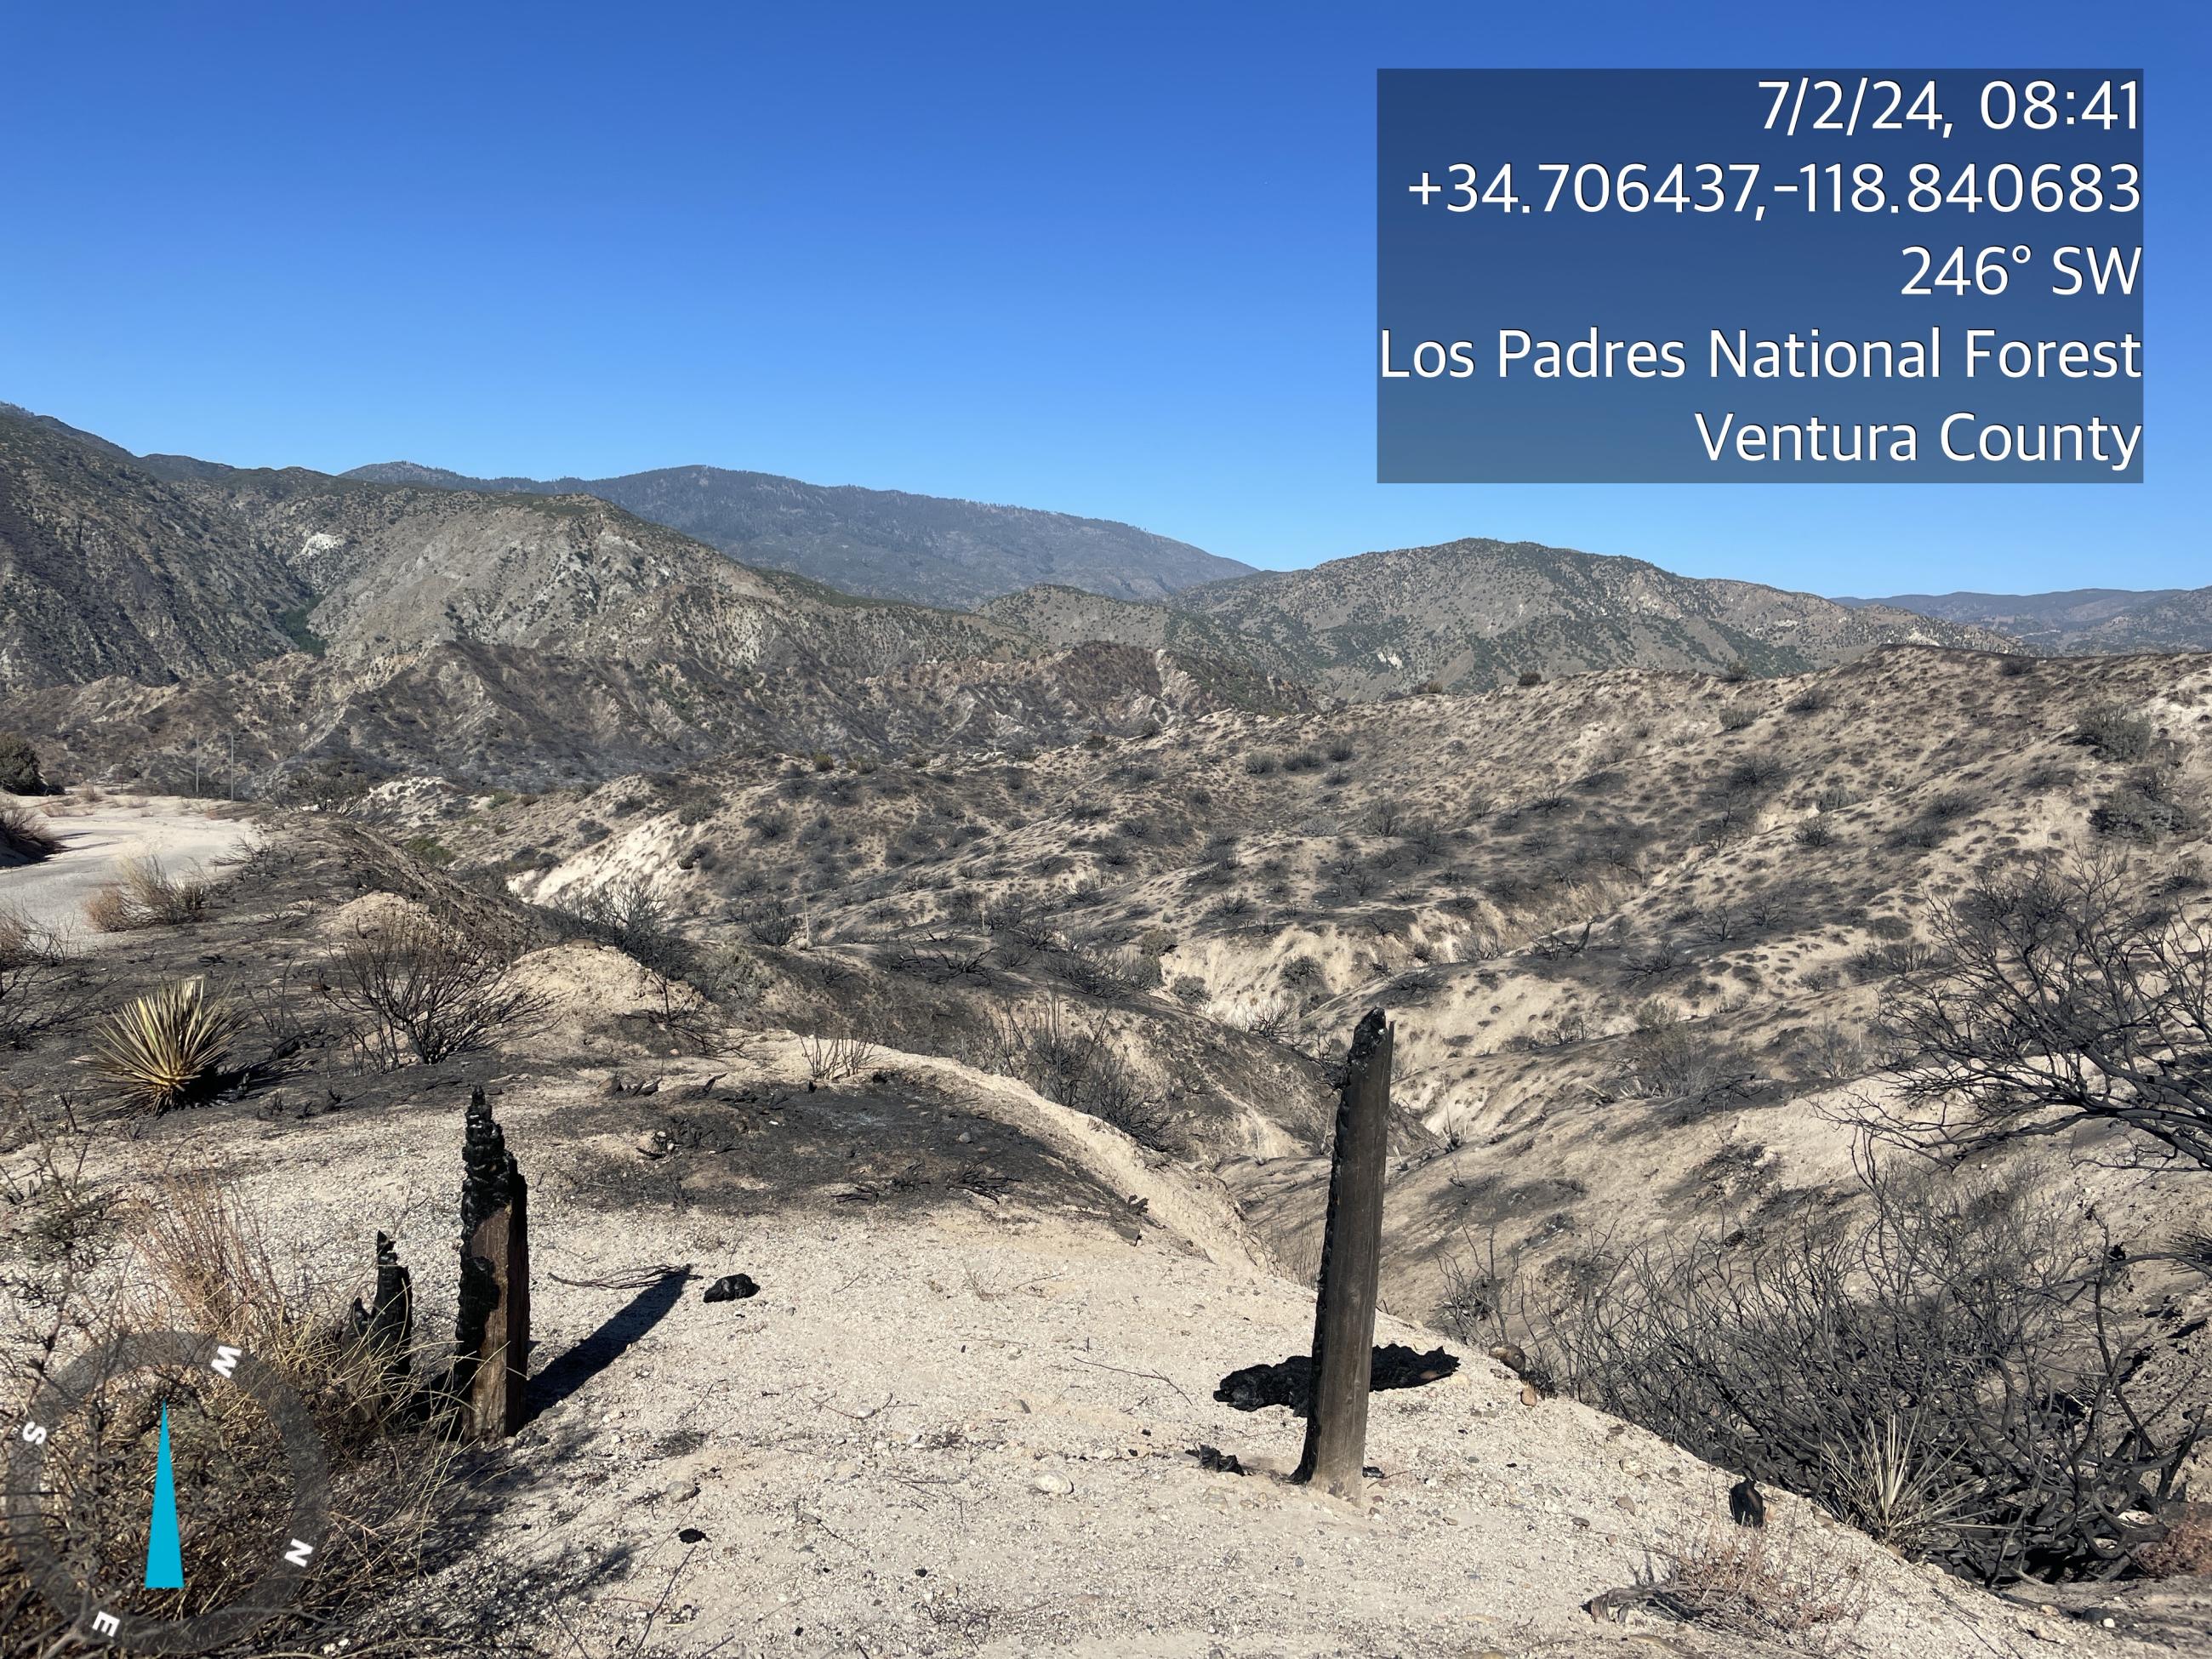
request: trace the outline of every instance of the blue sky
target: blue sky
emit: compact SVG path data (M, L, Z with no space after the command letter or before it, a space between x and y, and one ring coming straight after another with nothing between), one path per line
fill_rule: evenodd
M694 461L1120 517L1266 567L1468 535L1522 538L1829 592L2209 582L2212 320L2203 301L2212 251L2212 57L2203 4L1292 5L586 6L374 3L38 6L0 3L0 395L142 449L329 469L404 457L478 473L601 474ZM1381 66L1663 66L2148 67L2148 483L2131 486L1382 486L1374 483L1373 72Z

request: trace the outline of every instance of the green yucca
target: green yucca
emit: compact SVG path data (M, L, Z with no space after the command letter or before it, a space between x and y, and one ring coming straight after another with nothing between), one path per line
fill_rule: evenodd
M239 1018L227 1004L205 999L203 980L180 981L135 1001L106 1019L98 1031L94 1064L119 1085L131 1103L146 1111L159 1114L181 1103L217 1071L239 1027Z

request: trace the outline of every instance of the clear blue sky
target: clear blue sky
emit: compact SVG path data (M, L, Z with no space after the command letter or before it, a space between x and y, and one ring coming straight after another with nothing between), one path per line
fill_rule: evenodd
M40 4L0 3L0 395L143 449L331 469L402 457L479 473L602 474L695 461L1119 517L1268 567L1470 534L1529 538L1829 592L2212 582L2212 56L2203 3L1638 3L921 5ZM2149 483L2138 486L1385 487L1374 483L1373 71L1381 65L2148 67Z

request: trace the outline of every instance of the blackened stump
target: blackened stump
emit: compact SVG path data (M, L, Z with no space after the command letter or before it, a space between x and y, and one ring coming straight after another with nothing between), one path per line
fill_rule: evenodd
M375 1236L376 1283L371 1306L365 1309L357 1298L353 1304L352 1319L356 1337L364 1348L385 1358L386 1382L395 1387L404 1386L409 1369L413 1335L411 1284L409 1272L398 1259L393 1242L380 1231Z
M1364 1017L1352 1039L1336 1121L1334 1156L1321 1265L1312 1357L1313 1395L1303 1455L1294 1479L1351 1501L1361 1498L1381 1244L1383 1188L1387 1154L1393 1030L1378 1008Z
M529 1320L529 1273L526 1182L479 1087L471 1091L463 1149L464 1176L460 1210L462 1255L453 1390L466 1428L481 1438L496 1438L516 1432L526 1420Z

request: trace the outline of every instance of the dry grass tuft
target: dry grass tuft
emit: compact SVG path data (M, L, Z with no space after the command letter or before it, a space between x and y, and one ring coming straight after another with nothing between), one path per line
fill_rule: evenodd
M2149 1577L2165 1577L2212 1574L2212 1504L2191 1503L2180 1507L2179 1512L2166 1518L2167 1530L2163 1537L2138 1549L2135 1553L2136 1565Z
M97 890L85 903L88 923L99 932L115 933L188 924L199 919L205 908L208 890L204 882L171 878L156 858L127 860L120 866L118 879Z
M1856 1623L1865 1610L1868 1592L1855 1567L1843 1565L1816 1547L1801 1547L1794 1531L1774 1532L1715 1522L1703 1536L1682 1549L1662 1553L1663 1569L1647 1588L1648 1600L1690 1624L1749 1640L1771 1641L1818 1652Z

